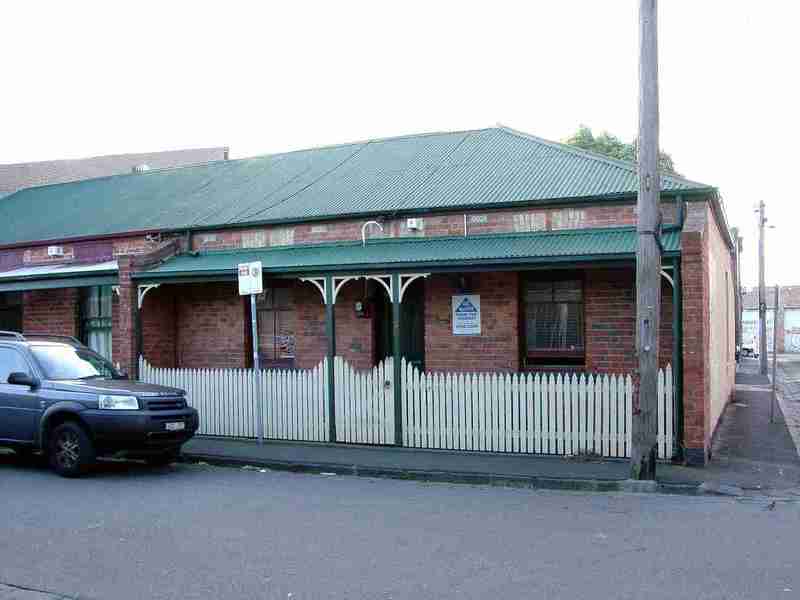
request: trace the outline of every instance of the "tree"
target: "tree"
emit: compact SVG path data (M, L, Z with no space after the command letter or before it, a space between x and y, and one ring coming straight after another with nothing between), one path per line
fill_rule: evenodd
M566 140L566 144L590 151L613 158L633 162L637 162L637 140L627 144L615 136L605 131L596 136L588 126L580 125L577 132ZM673 160L669 154L661 150L659 154L658 166L660 171L676 175L680 174L675 170Z

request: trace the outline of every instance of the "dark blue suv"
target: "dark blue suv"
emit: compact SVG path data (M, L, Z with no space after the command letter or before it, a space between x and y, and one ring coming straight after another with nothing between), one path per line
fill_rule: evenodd
M72 477L85 473L99 456L142 458L153 464L166 464L177 459L182 444L191 438L198 428L198 414L194 408L189 407L183 390L131 381L107 360L73 338L44 335L24 335L12 332L0 332L0 446L9 447L22 454L43 450L53 469L63 476Z

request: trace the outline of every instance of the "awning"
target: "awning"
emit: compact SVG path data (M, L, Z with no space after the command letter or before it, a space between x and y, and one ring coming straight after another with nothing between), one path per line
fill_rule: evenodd
M303 275L322 273L359 273L414 270L441 271L455 269L536 265L609 261L629 261L635 258L637 235L634 228L598 228L589 229L494 235L476 235L468 237L388 238L368 240L366 247L358 242L199 252L179 255L148 271L135 273L131 276L142 282L156 283L166 280L184 280L205 281L236 278L238 263L261 261L265 273L298 273ZM661 234L665 257L676 256L680 251L680 230L670 229Z
M116 260L97 263L44 265L20 268L9 271L0 272L0 292L23 291L31 290L110 285L118 284L118 264Z

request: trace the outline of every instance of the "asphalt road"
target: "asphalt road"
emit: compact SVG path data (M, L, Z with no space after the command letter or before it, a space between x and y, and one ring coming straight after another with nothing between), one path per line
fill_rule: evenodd
M134 464L109 464L91 478L64 481L41 467L0 456L0 475L3 515L0 531L0 593L6 584L87 599L200 598L370 598L544 598L753 599L799 597L800 504L780 501L771 508L769 499L745 500L653 495L614 495L542 492L504 488L271 472L193 465L154 469Z

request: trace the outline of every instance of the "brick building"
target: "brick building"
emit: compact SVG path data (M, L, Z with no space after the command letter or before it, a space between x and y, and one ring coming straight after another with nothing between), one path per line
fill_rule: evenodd
M426 372L579 372L636 374L635 333L636 166L503 128L409 136L174 169L159 170L19 191L0 202L0 297L22 293L18 317L23 331L69 333L98 346L95 324L101 318L110 332L100 349L133 374L140 354L152 365L162 367L249 367L252 361L249 303L237 294L237 264L261 260L265 290L257 302L258 352L265 365L299 369L314 367L326 354L340 356L357 369L369 368L388 356L400 355ZM732 393L735 367L735 263L733 246L716 189L675 176L662 176L663 252L660 363L675 367L676 450L694 465L706 462L716 424Z

